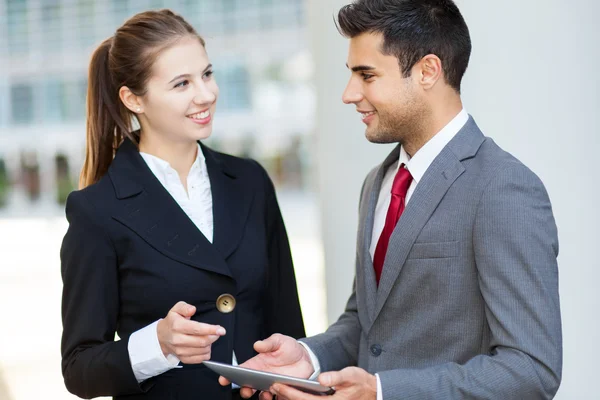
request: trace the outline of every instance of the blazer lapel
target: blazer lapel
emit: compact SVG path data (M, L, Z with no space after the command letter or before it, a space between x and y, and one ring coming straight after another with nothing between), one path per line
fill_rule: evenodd
M466 124L434 160L418 184L409 202L399 220L391 236L377 294L373 321L377 318L397 280L408 255L418 235L452 184L465 171L461 161L475 155L484 138L471 117Z
M360 221L365 225L358 231L363 233L358 242L362 254L359 253L362 261L359 265L363 267L357 271L359 280L358 283L364 284L364 293L366 293L366 305L370 319L369 326L374 319L377 295L377 286L372 257L371 258L370 249L372 240L375 211L381 189L382 182L386 172L391 165L399 159L400 145L398 145L390 153L383 162L376 170L372 180L367 179L363 192L360 214Z
M164 255L172 259L193 267L232 277L231 273L227 264L222 256L200 231L157 179L143 160L134 144L126 139L118 150L108 172L113 184L117 198L121 200L122 207L114 213L113 218L133 231L151 246Z
M254 192L238 175L223 159L222 155L218 154L201 144L206 160L213 199L213 216L214 224L213 243L223 258L229 257L237 247L242 239L245 226L253 199Z

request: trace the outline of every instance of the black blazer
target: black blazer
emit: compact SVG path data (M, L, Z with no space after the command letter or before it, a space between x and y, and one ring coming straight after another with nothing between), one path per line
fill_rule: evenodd
M138 384L132 371L127 346L129 335L162 317L181 299L197 307L193 320L224 326L228 334L213 344L211 360L230 363L233 349L240 364L254 355L253 343L276 332L299 338L305 335L288 241L272 182L258 163L215 152L203 145L213 198L214 239L211 245L152 173L131 141L126 140L119 148L107 174L97 183L70 195L65 208L69 226L61 247L61 270L64 285L62 303L63 332L61 345L63 378L69 391L81 397L113 396L119 399L179 399L231 399L231 388L218 385L218 376L201 364L185 365ZM225 293L232 294L238 301L233 312L226 314L216 308L216 298Z

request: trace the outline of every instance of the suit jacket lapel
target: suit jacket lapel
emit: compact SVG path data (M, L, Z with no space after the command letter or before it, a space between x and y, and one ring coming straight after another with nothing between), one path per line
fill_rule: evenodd
M229 257L239 244L243 236L244 229L253 199L253 192L224 161L219 159L219 154L212 151L205 146L201 145L205 156L210 180L213 199L213 216L214 224L213 243L223 258Z
M211 244L156 178L143 160L134 144L126 139L119 148L108 172L114 186L117 198L121 200L122 207L114 213L113 218L132 230L150 245L167 257L196 268L207 270L231 277L231 273L223 257Z
M363 226L358 229L363 235L359 237L357 245L360 249L359 256L362 262L358 265L363 266L357 271L358 283L364 286L366 308L370 317L369 326L373 322L376 303L377 287L372 258L370 254L370 249L372 240L374 219L375 212L383 179L387 170L399 157L400 146L398 145L392 151L384 161L374 172L374 178L366 180L362 193L362 197L360 215L360 222ZM360 301L362 296L357 300Z
M461 161L475 155L484 138L471 117L466 124L434 160L418 184L395 229L391 236L377 294L373 321L377 318L397 280L408 255L418 235L454 181L465 171Z

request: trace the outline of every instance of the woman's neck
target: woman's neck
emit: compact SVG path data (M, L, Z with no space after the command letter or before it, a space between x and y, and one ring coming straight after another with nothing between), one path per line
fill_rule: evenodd
M140 136L139 151L150 154L168 162L172 168L176 170L185 186L185 181L190 170L197 156L198 146L195 141L184 141L176 142L159 137L156 135L145 135L143 132Z

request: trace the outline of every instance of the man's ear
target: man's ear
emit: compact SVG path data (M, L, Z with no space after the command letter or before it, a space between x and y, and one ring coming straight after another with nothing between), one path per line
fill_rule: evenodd
M443 74L442 63L439 57L432 54L428 54L419 61L415 66L417 70L412 72L418 74L418 83L426 90L431 88L441 79L443 79Z

